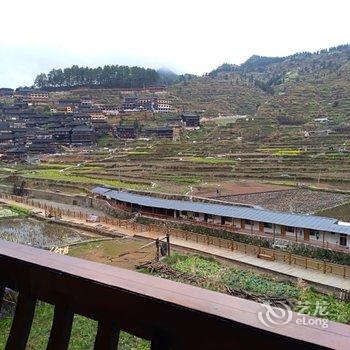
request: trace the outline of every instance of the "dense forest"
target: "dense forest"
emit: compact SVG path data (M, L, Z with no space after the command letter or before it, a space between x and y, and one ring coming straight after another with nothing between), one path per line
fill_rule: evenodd
M37 76L34 83L37 88L68 88L85 86L88 87L125 88L137 88L151 86L157 84L160 80L160 75L156 70L147 68L122 66L114 65L94 68L82 67L75 65L71 67L63 69L52 69L48 74L42 73Z
M182 82L187 82L197 76L190 74L179 75L166 68L162 68L158 70L147 68L122 66L116 65L106 66L94 68L82 67L75 65L71 67L63 69L52 69L48 74L42 73L37 76L34 83L35 87L42 89L49 89L53 90L68 89L76 87L105 88L140 88L158 85L169 85Z

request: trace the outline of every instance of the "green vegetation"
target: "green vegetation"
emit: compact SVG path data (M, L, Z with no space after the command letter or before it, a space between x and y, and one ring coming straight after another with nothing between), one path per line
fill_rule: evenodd
M135 156L135 155L138 156L147 155L151 153L149 151L135 150L137 151L132 151L128 152L128 155Z
M115 146L116 142L116 140L113 136L109 135L103 135L97 139L97 145L100 147L111 147Z
M135 183L131 183L112 179L104 179L94 178L86 176L80 175L74 175L64 172L62 172L56 169L47 169L41 170L35 170L22 172L23 176L30 178L37 179L45 179L49 180L71 182L76 183L91 184L111 186L118 187L135 189L139 189L144 188L143 186Z
M293 156L300 155L302 152L299 150L280 150L273 153L273 154L277 156Z
M63 69L52 69L47 75L44 73L38 75L35 80L35 86L39 88L60 88L84 86L94 87L93 86L117 88L145 87L157 83L160 77L156 70L137 67L120 66L114 65L94 68L84 67L79 67L75 65L71 67Z
M0 218L6 218L13 217L17 217L18 215L15 211L10 209L11 208L5 207L1 207L0 210Z
M288 249L294 254L314 258L319 260L323 260L338 264L350 266L350 254L336 251L332 250L315 247L308 245L295 245Z
M31 211L16 205L9 205L5 204L7 205L2 205L0 208L0 218L4 218L19 217L23 218L31 215Z
M248 271L240 270L232 268L225 274L225 281L228 286L232 288L244 290L249 291L253 293L260 294L267 296L284 297L293 298L297 298L300 293L298 288L286 282L280 282L266 276L261 275Z
M17 216L22 217L27 217L31 215L31 211L27 209L17 205L6 205L6 209L7 208L11 211L15 213Z
M50 304L40 303L37 306L30 335L26 350L44 350L46 347L52 324L53 314L54 308ZM97 327L97 323L82 316L76 315L74 319L69 349L72 350L86 350L93 349L94 340L96 335ZM146 341L123 332L121 331L118 349L129 350L145 350L149 349L150 344ZM4 349L12 322L12 318L4 318L0 320L0 348Z
M267 296L292 298L296 298L299 296L300 292L297 287L287 282L282 282L269 276L249 271L237 269L237 268L226 266L219 262L211 258L206 258L195 255L188 255L174 254L173 256L165 258L164 262L174 269L183 273L201 277L208 279L209 288L220 291L223 289L215 283L223 284L231 288L250 292L256 294L261 294Z
M196 163L209 164L233 164L236 162L232 159L223 158L217 157L197 157L193 156L191 157L187 157L183 158L183 160L192 162Z
M166 257L163 261L172 268L182 273L194 276L198 276L206 279L207 283L206 287L218 291L222 291L222 284L236 290L240 290L258 295L274 297L281 297L294 300L295 308L294 310L309 314L309 315L323 317L337 322L350 323L350 303L336 299L333 295L322 294L310 288L301 287L289 282L279 280L268 275L247 270L242 270L225 265L211 258L206 258L195 255L189 255L175 254L170 257ZM320 305L325 305L327 315L322 315ZM172 279L172 276L162 275L163 277ZM301 308L304 306L308 306L306 311ZM189 283L185 279L180 282Z
M350 302L340 301L332 295L323 295L311 289L308 289L301 292L299 299L301 305L297 305L295 311L299 311L302 305L308 305L308 314L314 316L323 317L337 322L346 323L350 323ZM322 315L322 309L320 306L324 305L326 309L324 310L328 316Z
M277 156L294 156L302 154L302 151L297 149L285 149L267 148L259 148L259 151L263 152L270 153Z

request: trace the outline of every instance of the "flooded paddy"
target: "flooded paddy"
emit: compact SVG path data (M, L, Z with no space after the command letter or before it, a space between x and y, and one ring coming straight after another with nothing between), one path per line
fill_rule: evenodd
M0 220L0 239L9 241L21 244L25 244L37 247L46 248L51 248L51 247L67 245L92 238L92 236L68 227L49 222L36 220L31 218L21 218L7 219L8 218Z

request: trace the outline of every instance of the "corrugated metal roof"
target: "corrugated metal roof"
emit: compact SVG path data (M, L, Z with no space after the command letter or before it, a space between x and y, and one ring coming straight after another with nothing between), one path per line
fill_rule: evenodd
M123 191L113 190L102 187L97 187L91 191L100 195L104 195L117 200L139 205L151 207L203 213L240 219L245 219L255 221L278 224L280 225L311 229L338 233L342 233L350 235L350 226L344 225L339 225L337 219L323 217L312 215L306 215L272 211L268 210L234 205L214 204L210 203L186 201L187 200L173 200L141 195Z
M97 187L93 189L92 192L99 195L103 195L108 192L112 190L111 189L102 187Z

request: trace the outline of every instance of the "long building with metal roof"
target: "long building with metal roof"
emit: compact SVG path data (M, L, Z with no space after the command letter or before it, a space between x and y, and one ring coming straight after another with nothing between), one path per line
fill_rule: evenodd
M209 222L227 225L231 224L240 229L251 230L257 229L262 233L273 233L281 236L296 235L300 235L302 239L310 240L310 238L316 240L325 239L331 243L349 247L350 243L350 223L345 223L333 218L329 218L312 215L306 215L274 211L245 206L202 202L187 200L168 199L160 198L111 189L104 187L96 187L91 191L95 194L106 198L115 202L116 204L123 205L135 212L158 214L173 218L192 219L190 220Z

